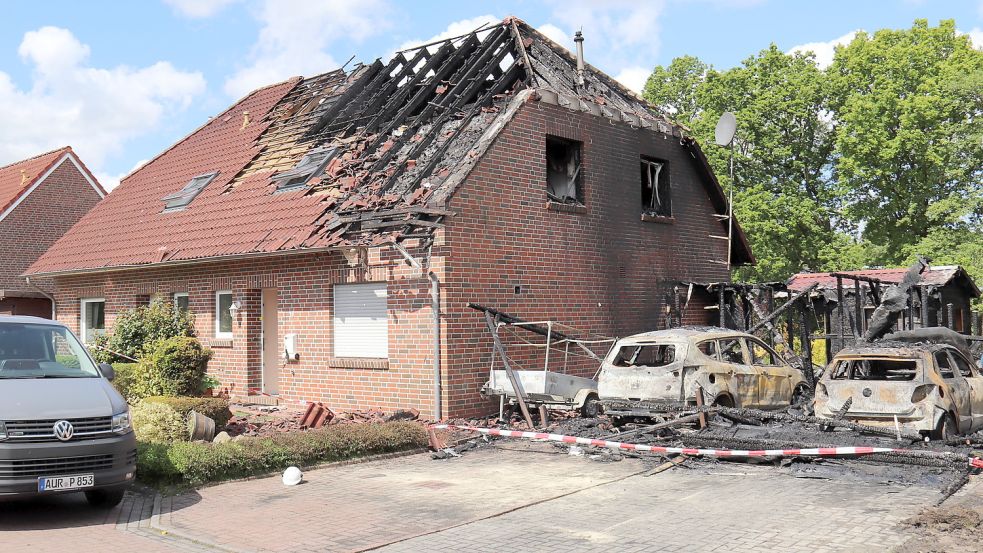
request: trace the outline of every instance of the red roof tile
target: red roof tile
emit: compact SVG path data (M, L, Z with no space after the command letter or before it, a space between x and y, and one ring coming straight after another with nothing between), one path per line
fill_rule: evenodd
M979 295L979 290L960 266L951 265L931 267L922 272L919 284L939 286L943 286L958 278L965 278L967 286L975 297ZM805 289L814 283L818 284L818 289L836 289L836 277L830 275L834 273L799 273L792 276L788 283L789 290L800 291ZM840 271L841 274L874 278L889 284L900 283L908 269L905 268L885 268L881 269L870 269L850 271ZM844 281L844 288L853 288L853 282ZM867 285L861 282L862 287Z
M71 147L65 147L35 156L0 168L0 213L4 212L18 200L37 180L41 176L50 169L59 158L66 153L71 151Z

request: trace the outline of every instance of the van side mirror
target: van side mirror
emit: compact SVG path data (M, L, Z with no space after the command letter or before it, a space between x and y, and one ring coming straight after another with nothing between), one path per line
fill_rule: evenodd
M114 380L115 376L115 372L111 364L105 363L100 363L98 367L100 371L105 378L110 381Z

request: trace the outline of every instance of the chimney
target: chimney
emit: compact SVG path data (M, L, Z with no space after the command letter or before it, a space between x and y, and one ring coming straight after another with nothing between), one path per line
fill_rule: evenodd
M585 65L583 47L584 38L581 31L576 31L574 40L576 44L577 72L577 80L578 86L584 86L585 82L584 77Z

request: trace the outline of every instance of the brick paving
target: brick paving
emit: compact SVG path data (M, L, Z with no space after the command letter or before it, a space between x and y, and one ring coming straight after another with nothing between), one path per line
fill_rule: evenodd
M120 507L107 512L89 510L81 497L63 496L32 502L0 503L0 530L4 551L141 551L298 551L498 551L502 550L615 551L795 551L826 552L888 550L908 539L896 523L938 500L938 489L868 484L863 482L796 478L770 467L736 464L682 466L653 476L642 476L651 464L631 459L607 464L569 456L543 444L511 442L503 446L468 452L461 458L438 462L422 455L307 471L303 485L285 488L276 477L223 484L168 498L131 492Z

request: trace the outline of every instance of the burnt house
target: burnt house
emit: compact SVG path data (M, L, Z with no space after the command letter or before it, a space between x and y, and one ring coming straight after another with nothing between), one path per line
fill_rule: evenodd
M816 287L812 295L812 302L831 345L827 350L831 355L843 347L842 341L851 342L855 336L862 336L867 330L871 316L879 303L884 288L901 282L908 268L886 268L826 273L797 273L787 283L789 289L796 292L804 290L815 283ZM931 327L947 327L964 334L979 333L979 317L973 315L972 302L982 294L974 281L961 266L929 266L922 271L909 296L907 307L897 322L898 330Z
M45 290L52 283L43 279L24 280L20 275L75 223L105 196L106 192L70 147L64 147L0 167L0 285L0 315L25 315L51 318L53 313L52 301Z
M391 59L275 84L254 91L138 169L27 271L29 275L50 277L60 320L85 334L111 332L115 313L158 295L195 314L199 336L215 353L208 370L235 396L259 402L324 401L334 409L417 407L427 416L461 416L489 411L479 394L493 352L481 314L467 307L468 301L488 305L530 320L553 319L609 337L656 329L665 309L667 288L680 281L727 280L727 242L708 238L726 231L727 201L698 144L675 124L611 78L576 57L518 19L510 18L477 32L400 52ZM737 224L731 252L736 265L754 262L747 241ZM84 326L93 309L106 312L103 328ZM693 304L687 324L709 323L704 311ZM584 362L570 369L591 376L597 364Z

